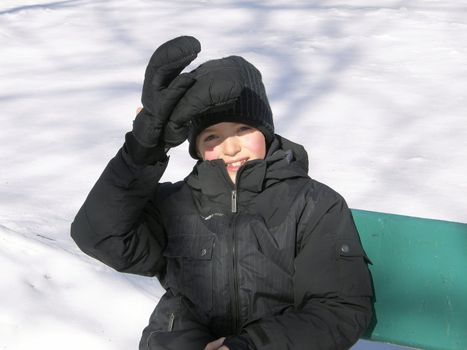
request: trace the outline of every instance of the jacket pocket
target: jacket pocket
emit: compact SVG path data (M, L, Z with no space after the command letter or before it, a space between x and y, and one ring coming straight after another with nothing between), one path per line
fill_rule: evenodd
M212 340L208 331L204 332L205 327L198 320L194 318L193 310L189 309L185 302L184 297L179 295L175 296L169 291L163 295L151 316L149 325L144 329L139 348L140 350L171 349L181 350L186 349L202 349L208 342Z
M203 311L208 311L212 309L213 269L212 259L215 235L183 235L175 235L168 238L168 243L164 255L167 259L167 270L170 287L174 287L175 291L185 296Z
M361 246L360 242L352 239L345 239L336 241L336 247L339 272L339 276L341 284L340 289L343 294L349 296L373 296L371 278L367 263L370 262Z

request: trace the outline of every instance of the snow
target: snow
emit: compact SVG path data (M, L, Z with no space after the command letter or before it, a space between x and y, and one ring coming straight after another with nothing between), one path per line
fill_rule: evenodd
M467 91L467 7L464 1L418 0L328 0L210 0L167 1L85 0L3 0L0 5L0 94L1 118L0 141L0 304L0 349L135 349L142 330L163 291L154 279L120 274L82 254L68 235L70 223L102 169L122 144L124 133L130 129L139 100L145 65L153 50L166 40L185 33L200 39L203 50L190 69L206 60L234 54L243 55L261 69L268 90L278 133L305 145L310 155L310 175L338 190L354 208L467 223L467 99L463 91ZM163 180L179 180L194 166L185 144L171 151L171 163Z

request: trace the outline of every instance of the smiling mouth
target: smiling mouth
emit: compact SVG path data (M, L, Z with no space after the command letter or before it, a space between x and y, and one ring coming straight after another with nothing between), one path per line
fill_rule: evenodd
M232 170L236 170L242 166L242 165L246 163L247 160L245 159L243 160L232 162L226 163L226 165L227 169Z

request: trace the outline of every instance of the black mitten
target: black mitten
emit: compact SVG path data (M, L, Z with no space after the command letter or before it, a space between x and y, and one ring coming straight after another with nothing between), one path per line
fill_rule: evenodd
M137 142L143 146L149 148L157 146L164 148L175 146L175 144L165 145L162 134L168 119L174 107L187 90L195 81L193 77L189 74L180 74L181 71L195 59L200 51L200 44L197 39L189 36L182 36L171 40L163 44L155 51L150 60L146 70L142 94L142 100L143 108L138 114L133 123L133 134ZM185 140L176 140L181 143Z

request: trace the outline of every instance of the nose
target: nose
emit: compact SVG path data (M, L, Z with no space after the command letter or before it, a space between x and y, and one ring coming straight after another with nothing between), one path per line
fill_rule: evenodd
M240 152L241 148L241 146L240 142L236 136L231 136L224 139L223 146L223 152L224 154L229 156L233 156L239 152Z

